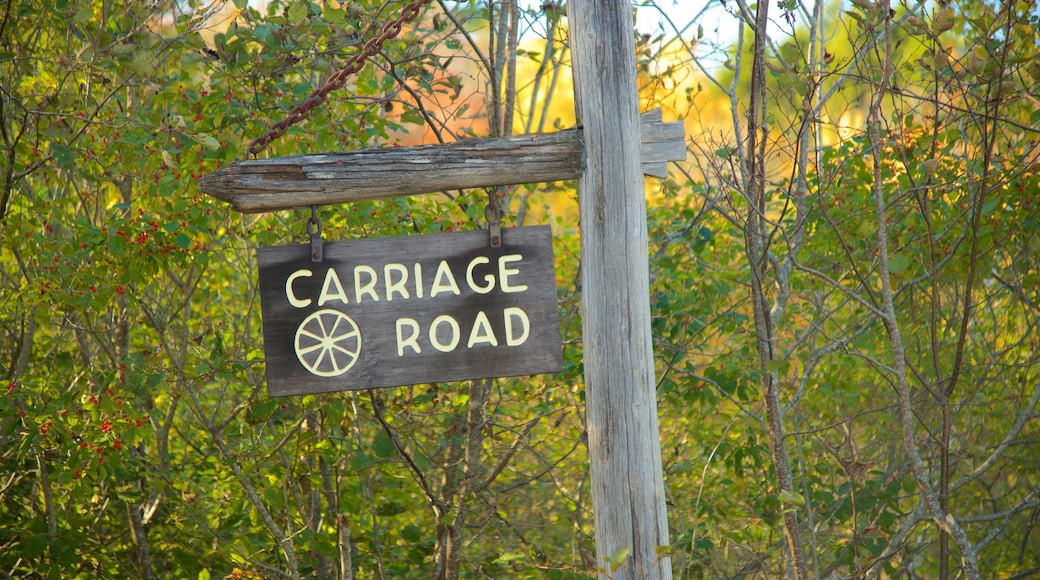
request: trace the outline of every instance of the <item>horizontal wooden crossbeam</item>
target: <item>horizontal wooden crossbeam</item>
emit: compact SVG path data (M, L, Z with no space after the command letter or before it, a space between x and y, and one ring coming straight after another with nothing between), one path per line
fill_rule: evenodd
M198 182L201 191L231 204L232 208L243 213L258 213L304 206L354 202L468 188L568 180L580 177L582 169L581 129L571 129L554 133L525 135L506 138L464 140L452 143L409 147L387 147L344 152L237 161L204 176ZM667 162L681 160L686 156L684 127L681 122L663 123L660 110L645 113L641 118L642 170L645 174L656 177L667 177Z

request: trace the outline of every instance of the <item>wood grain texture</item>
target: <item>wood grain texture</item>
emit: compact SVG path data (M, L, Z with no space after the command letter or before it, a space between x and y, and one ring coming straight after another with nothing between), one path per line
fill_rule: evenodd
M669 545L667 518L660 450L650 318L647 231L644 183L641 168L640 128L630 0L572 0L567 3L573 52L572 61L582 114L585 168L579 184L582 271L583 342L591 489L598 566L609 568L606 560L628 549L628 556L615 571L600 573L600 578L641 580L671 578L670 559L659 555L658 548Z
M501 247L491 249L487 231L437 234L324 243L324 261L312 263L309 245L261 247L257 254L269 396L293 395L561 371L562 355L556 296L551 232L548 226L504 228ZM323 313L325 329L343 338L335 365L329 356L321 357L319 324L314 317ZM298 331L309 321L310 338L299 339ZM437 276L443 262L451 273ZM326 374L316 375L305 363ZM398 320L415 322L399 327ZM335 282L330 282L329 271L335 272ZM300 359L301 346L308 353Z
M468 188L577 179L581 174L582 149L579 129L572 129L554 133L525 135L506 138L465 140L453 143L410 147L375 148L356 151L237 161L204 176L198 182L201 191L231 204L232 208L243 213L256 213L298 207L381 199ZM660 112L650 113L641 130L644 146L642 162L648 175L663 177L667 175L667 162L685 158L686 153L682 123L662 123Z

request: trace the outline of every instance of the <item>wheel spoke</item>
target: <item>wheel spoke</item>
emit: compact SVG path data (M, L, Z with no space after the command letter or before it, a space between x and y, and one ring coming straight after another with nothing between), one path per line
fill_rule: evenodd
M321 332L322 338L328 338L330 335L329 331L326 327L325 320L324 316L319 315L316 319L319 325Z
M335 351L330 348L327 352L330 360L333 366L335 372L340 372L350 365L352 361L348 360L347 363L341 366L339 359L336 355Z
M342 353L354 359L358 354L359 350L350 350L341 346L337 344L331 345L331 349Z
M316 350L322 349L326 348L324 344L319 342L319 343L303 348L297 348L297 352L301 355L305 355L315 351Z
M320 354L314 365L315 371L321 368L322 364L326 357L330 357L334 370L336 366L334 358L332 358L330 353L327 349L323 349Z
M337 317L333 323L333 325L326 335L326 337L337 337L337 330L342 322L345 320L341 317Z

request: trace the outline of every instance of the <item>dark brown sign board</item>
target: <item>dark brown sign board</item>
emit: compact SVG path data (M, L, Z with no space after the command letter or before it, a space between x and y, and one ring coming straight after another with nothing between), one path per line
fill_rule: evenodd
M491 247L487 230L324 243L323 262L311 262L310 245L262 247L258 250L260 290L269 396L281 396L555 372L562 370L562 353L556 296L551 232L548 226L503 228L501 247Z

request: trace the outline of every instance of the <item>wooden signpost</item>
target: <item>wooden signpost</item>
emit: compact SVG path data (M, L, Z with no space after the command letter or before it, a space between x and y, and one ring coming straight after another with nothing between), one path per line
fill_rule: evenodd
M683 124L661 122L660 111L639 117L633 29L630 0L571 0L567 2L580 128L565 132L404 148L388 148L235 162L199 180L200 189L244 213L403 196L448 190L579 178L584 359L588 439L597 559L601 578L644 580L670 578L669 543L659 442L650 322L647 232L643 175L667 176L666 162L686 158ZM504 230L502 248L491 252L486 234L447 234L418 258L397 251L380 258L380 246L326 244L328 265L312 265L307 247L263 250L260 256L265 341L279 342L281 351L268 359L272 395L543 372L558 364L559 336L554 324L555 293L542 285L552 255L543 242L531 242L524 230ZM387 368L426 356L436 359L428 373ZM541 372L510 358L537 358ZM500 365L501 375L488 369Z
M579 182L581 233L583 336L590 474L597 561L608 568L622 560L617 570L599 575L618 580L670 579L669 539L660 450L650 312L646 204L639 146L632 137L640 132L631 0L571 0L567 2L574 76L585 147L585 168Z

